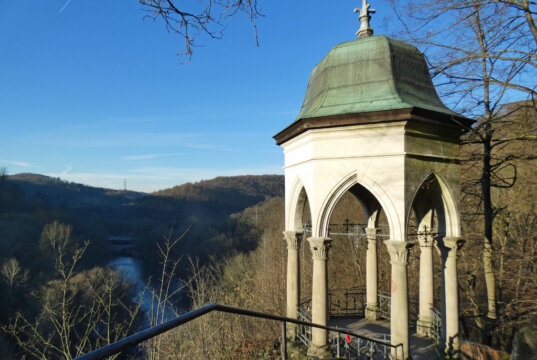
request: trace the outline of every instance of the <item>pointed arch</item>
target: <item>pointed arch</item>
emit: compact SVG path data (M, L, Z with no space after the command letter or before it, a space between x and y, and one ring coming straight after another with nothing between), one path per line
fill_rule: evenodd
M295 180L290 194L288 206L288 212L286 215L287 219L286 220L288 230L297 231L303 228L303 214L305 207L306 201L308 201L308 197L306 189L304 185L299 176ZM311 219L311 213L310 216Z
M461 227L460 216L458 205L448 184L436 171L431 171L424 176L419 184L410 203L410 207L407 213L406 226L409 227L410 216L411 210L414 209L418 218L418 226L424 221L428 221L425 217L432 216L431 213L435 205L430 203L420 207L418 203L423 193L425 184L426 184L432 180L434 180L438 186L438 193L431 195L437 196L441 203L441 207L434 210L439 210L439 216L443 222L441 230L445 231L445 236L460 236ZM435 199L429 199L434 203Z
M328 236L328 229L330 218L335 207L342 196L353 187L358 185L364 195L361 201L363 204L368 206L367 215L370 219L374 215L373 222L377 221L380 209L384 210L387 218L390 231L390 238L399 240L403 239L401 224L394 205L385 191L374 181L365 175L354 171L347 175L333 187L325 198L317 219L318 225L316 228L318 233L314 236L324 237ZM375 202L378 206L372 206Z

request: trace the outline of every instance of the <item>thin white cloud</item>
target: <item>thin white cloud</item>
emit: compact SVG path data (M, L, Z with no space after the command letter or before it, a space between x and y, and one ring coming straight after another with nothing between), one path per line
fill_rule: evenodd
M71 2L73 0L67 0L67 1L59 11L59 13L60 15Z
M78 131L82 130L87 131L93 130L98 131L105 130L109 131L112 124L123 125L150 124L154 125L174 120L174 118L156 117L128 117L124 118L118 117L113 117L111 118L104 118L91 121L83 122L72 122L63 125L55 130L55 132L62 131Z
M10 165L21 167L29 167L30 165L29 163L21 161L5 160L0 160L0 163Z
M256 132L190 132L156 131L142 131L132 130L128 131L94 130L56 129L58 130L28 134L23 137L23 141L46 147L56 147L77 149L86 148L96 149L101 148L125 148L140 149L153 147L166 148L172 150L190 149L199 150L233 152L242 151L243 139L265 141L266 136ZM151 150L141 150L149 154Z
M236 152L240 151L239 149L228 147L216 145L206 144L194 144L190 143L192 144L184 144L183 146L187 148L199 150L208 150L217 151L232 152Z
M125 160L145 160L154 159L158 157L160 155L156 154L146 154L142 155L134 155L124 156L120 159Z
M60 173L60 177L64 177L65 176L73 169L73 165L70 163L71 164L67 164L65 169Z
M176 146L181 143L187 141L195 141L208 135L197 133L175 133L135 131L118 133L114 132L106 132L108 133L87 131L83 133L68 131L61 133L61 138L58 138L58 134L49 137L47 133L35 134L25 139L44 146L66 147L75 148L113 148L130 147L157 146Z
M163 157L175 156L182 155L181 153L160 153L158 154L150 154L134 155L130 155L124 156L120 159L125 160L150 160L158 158Z

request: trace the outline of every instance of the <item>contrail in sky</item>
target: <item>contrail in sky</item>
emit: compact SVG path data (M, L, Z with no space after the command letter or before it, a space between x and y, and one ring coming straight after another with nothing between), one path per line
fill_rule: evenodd
M60 175L63 176L67 175L69 171L70 172L73 168L73 165L71 164L67 164L65 169L62 171Z
M67 1L64 5L59 11L59 14L61 14L64 10L71 2L73 0L67 0Z

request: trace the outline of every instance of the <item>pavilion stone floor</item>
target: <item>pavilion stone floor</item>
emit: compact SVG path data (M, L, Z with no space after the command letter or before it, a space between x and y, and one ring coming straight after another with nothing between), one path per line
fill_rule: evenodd
M347 317L343 318L334 318L329 321L329 326L352 329L356 333L364 336L385 341L387 335L389 340L390 328L390 324L389 320L370 321L363 318L351 317ZM435 340L421 336L416 334L414 329L410 329L410 355L413 360L437 359L437 353L435 349Z

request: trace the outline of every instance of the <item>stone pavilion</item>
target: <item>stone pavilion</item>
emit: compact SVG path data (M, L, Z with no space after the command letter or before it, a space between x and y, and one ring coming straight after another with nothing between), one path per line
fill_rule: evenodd
M308 244L313 258L312 322L328 325L328 286L327 266L332 240L329 233L330 216L338 201L346 192L350 192L360 201L367 218L366 303L366 318L378 318L377 275L377 246L386 246L390 256L391 270L391 344L404 344L396 358L409 359L408 292L407 270L409 249L415 244L408 240L410 212L416 213L419 244L413 251L420 251L419 302L418 332L426 336L431 326L431 309L433 302L433 246L441 252L443 276L442 339L447 357L456 357L459 347L457 267L457 252L462 245L459 205L460 182L459 138L474 122L453 112L442 103L435 90L423 54L416 48L404 42L380 35L374 35L369 23L371 10L367 1L362 2L358 39L336 45L312 71L301 110L295 121L273 137L283 147L285 158L285 238L288 246L287 269L287 316L296 318L300 295L299 248ZM327 355L328 338L325 330L313 329L310 353L321 358ZM311 235L304 240L303 205L306 200L310 206ZM385 217L389 226L389 239L381 242L377 236L380 214Z

